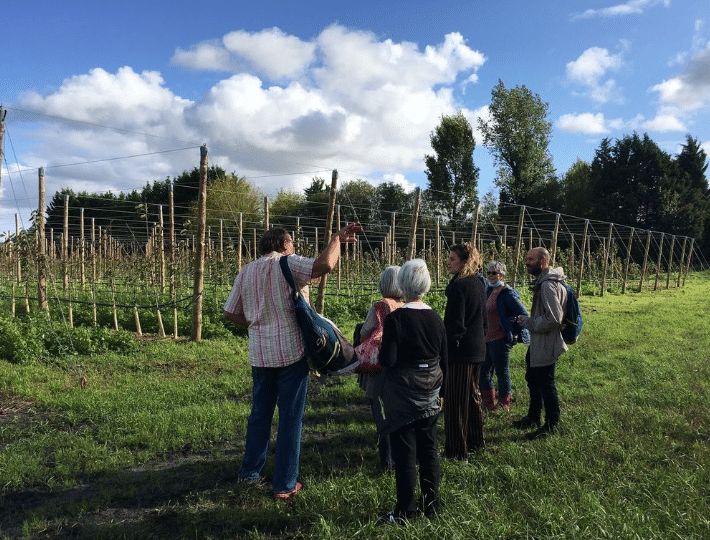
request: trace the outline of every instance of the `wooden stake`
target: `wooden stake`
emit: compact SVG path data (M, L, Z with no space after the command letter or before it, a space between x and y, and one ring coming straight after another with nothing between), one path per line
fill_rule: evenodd
M634 228L631 228L628 242L627 246L627 250L624 268L624 273L622 285L622 294L624 294L626 289L631 255L632 245L635 231Z
M201 154L200 165L200 182L198 198L198 219L197 250L195 264L195 271L193 293L193 315L191 336L191 340L197 342L201 341L202 320L202 309L204 286L205 232L206 234L206 208L207 186L207 174L208 152L205 144L200 149Z
M329 202L326 221L324 240L324 245L327 246L331 238L337 190L338 171L333 169ZM324 307L324 298L328 274L326 274L321 277L316 305L316 312L322 315Z

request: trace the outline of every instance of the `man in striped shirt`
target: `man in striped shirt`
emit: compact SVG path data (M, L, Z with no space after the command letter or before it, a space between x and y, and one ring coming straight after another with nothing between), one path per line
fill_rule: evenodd
M252 367L253 385L253 403L247 426L244 460L239 472L240 481L258 481L262 478L268 452L271 427L275 407L280 408L273 477L273 489L275 498L288 498L298 493L303 487L298 481L302 426L306 400L309 370L301 331L296 318L290 287L286 281L279 265L280 258L285 255L297 286L308 299L308 282L332 271L340 256L340 242L355 242L355 234L362 231L362 227L357 223L347 226L334 234L322 254L315 259L294 255L294 242L286 230L277 227L267 230L261 238L258 246L260 258L246 265L236 277L233 288L224 306L225 317L248 327L249 345L249 360Z

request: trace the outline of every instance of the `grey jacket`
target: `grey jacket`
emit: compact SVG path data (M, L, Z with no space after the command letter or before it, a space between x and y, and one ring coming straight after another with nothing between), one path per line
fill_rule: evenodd
M567 293L562 283L565 279L562 267L545 269L538 277L533 285L533 299L530 317L525 317L521 326L530 330L530 367L540 367L550 365L556 362L559 356L569 349L561 336L560 328L564 318L564 309L567 299Z

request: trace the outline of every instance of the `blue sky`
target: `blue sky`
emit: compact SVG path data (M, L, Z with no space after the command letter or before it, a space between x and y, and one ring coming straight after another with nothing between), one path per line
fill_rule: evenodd
M553 124L550 149L558 175L563 175L578 158L591 162L601 139L645 132L665 150L675 155L689 133L710 153L710 0L629 0L396 2L362 0L345 4L329 1L126 1L104 2L7 0L2 5L0 103L8 109L0 207L0 231L14 230L14 214L19 213L24 228L37 199L37 167L45 166L48 198L63 186L78 192L130 191L199 165L199 144L208 144L211 163L245 176L268 196L282 189L302 190L314 175L330 179L330 169L339 169L341 182L362 178L374 184L393 180L409 188L426 185L423 156L431 151L428 138L442 116L462 109L476 131L478 117L486 118L492 89L500 78L508 88L525 85L549 104L549 119ZM480 167L479 194L494 189L495 166L477 134L474 162Z

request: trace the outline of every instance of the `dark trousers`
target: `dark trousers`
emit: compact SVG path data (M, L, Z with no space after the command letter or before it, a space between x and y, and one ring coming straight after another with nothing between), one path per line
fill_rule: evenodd
M415 494L417 475L416 465L418 461L419 469L420 487L424 506L423 510L427 516L437 511L438 499L438 494L441 472L437 447L437 414L429 417L415 421L391 433L390 438L395 469L397 500L394 511L396 515L403 517L412 517L417 510Z
M446 371L444 406L445 446L445 457L450 458L464 460L468 458L468 453L483 447L485 443L483 430L484 420L481 396L478 383L481 369L481 363L473 364L449 364Z
M560 414L560 408L555 379L555 369L556 363L547 366L535 367L530 367L530 354L529 349L526 355L526 373L525 377L530 395L530 400L528 417L539 422L541 419L543 404L545 409L545 423L552 427L559 422Z

